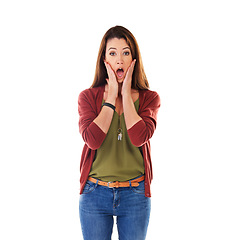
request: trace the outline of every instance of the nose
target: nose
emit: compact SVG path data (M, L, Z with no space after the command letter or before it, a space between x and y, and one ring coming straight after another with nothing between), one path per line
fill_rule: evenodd
M123 59L121 54L119 54L117 58L117 64L120 64L118 65L123 64Z

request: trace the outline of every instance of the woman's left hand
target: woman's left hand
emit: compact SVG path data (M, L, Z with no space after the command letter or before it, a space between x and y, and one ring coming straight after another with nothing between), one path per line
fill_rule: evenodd
M136 59L134 59L128 69L125 77L123 82L122 91L122 97L125 94L130 94L131 96L131 92L132 76L133 72L136 61Z

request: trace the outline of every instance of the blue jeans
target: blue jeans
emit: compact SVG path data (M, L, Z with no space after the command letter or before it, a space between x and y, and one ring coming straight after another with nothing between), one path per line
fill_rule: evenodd
M91 181L87 181L82 195L80 195L79 206L79 211L80 219L84 240L111 240L113 225L113 216L117 216L117 227L120 240L144 240L146 236L149 221L151 205L151 201L150 198L145 197L144 188L144 181L140 182L138 187L132 187L110 188L93 183Z

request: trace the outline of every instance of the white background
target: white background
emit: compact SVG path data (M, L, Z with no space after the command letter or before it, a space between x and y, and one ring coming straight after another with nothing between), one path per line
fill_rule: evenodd
M238 1L228 0L172 1L81 1L63 0L19 1L3 0L0 4L0 107L1 111L0 136L1 140L0 161L0 211L1 225L0 238L5 240L20 239L32 240L45 239L82 239L78 214L79 184L79 164L83 142L78 130L77 98L80 92L92 84L98 50L102 36L109 28L118 24L127 27L135 36L139 44L145 69L151 88L159 93L162 103L158 117L158 126L152 141L152 158L154 170L154 179L152 185L152 213L147 240L214 240L240 240L240 173L239 163L240 157L239 96L240 36L239 32L240 12ZM113 239L117 239L115 227Z

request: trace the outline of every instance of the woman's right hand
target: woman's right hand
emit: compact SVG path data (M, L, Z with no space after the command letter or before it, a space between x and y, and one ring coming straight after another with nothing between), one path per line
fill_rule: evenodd
M108 63L104 61L104 63L106 67L108 75L108 79L106 79L108 86L107 84L107 89L105 89L105 93L106 95L104 97L105 102L109 103L115 106L116 105L116 101L118 94L118 83L114 72L111 67ZM93 121L106 135L108 131L112 121L112 119L114 112L111 108L107 107L102 108L102 109L99 114Z
M106 80L108 84L108 91L107 102L111 103L115 105L115 102L118 95L118 84L115 73L114 72L110 65L106 62L104 61L105 66L106 66L108 77Z

